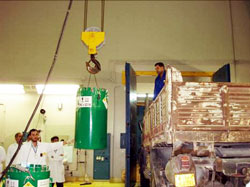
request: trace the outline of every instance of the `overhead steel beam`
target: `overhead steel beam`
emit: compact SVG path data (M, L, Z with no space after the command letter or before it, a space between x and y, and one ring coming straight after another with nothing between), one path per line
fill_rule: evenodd
M181 73L183 77L212 77L214 73L215 72L202 72L186 71L182 71ZM136 76L157 76L157 73L154 71L135 71ZM125 85L125 71L122 71L122 84Z

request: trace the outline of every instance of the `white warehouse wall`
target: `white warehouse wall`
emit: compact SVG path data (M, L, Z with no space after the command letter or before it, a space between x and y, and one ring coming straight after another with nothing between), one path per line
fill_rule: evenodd
M159 60L187 66L191 69L204 70L212 64L221 64L233 62L233 53L229 1L106 1L105 19L106 45L99 53L98 58L102 65L102 71L98 75L102 80L111 81L117 81L114 76L115 66L126 61L153 67L154 62ZM68 2L64 1L0 1L0 61L1 65L0 74L1 82L40 82L45 76L53 56ZM79 82L87 80L88 75L84 68L85 61L89 59L86 49L80 40L83 22L83 1L74 1L58 57L58 62L53 74L52 81L59 82ZM236 61L249 63L249 1L232 1L232 9L236 57ZM100 26L100 21L100 9L100 1L89 1L88 26ZM197 64L204 67L200 69Z

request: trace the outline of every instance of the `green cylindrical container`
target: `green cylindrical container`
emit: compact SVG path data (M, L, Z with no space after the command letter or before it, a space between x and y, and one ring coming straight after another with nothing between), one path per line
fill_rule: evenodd
M107 89L101 89L86 87L82 87L78 89L77 98L76 118L75 135L75 148L80 149L105 149L107 146Z
M26 168L30 173L24 171L25 168L21 168L21 166L11 166L6 175L6 179L4 183L3 187L7 186L30 187L39 187L37 186L51 187L52 185L50 178L50 172L48 167L47 166L35 165L36 166L32 165L31 164L29 168Z

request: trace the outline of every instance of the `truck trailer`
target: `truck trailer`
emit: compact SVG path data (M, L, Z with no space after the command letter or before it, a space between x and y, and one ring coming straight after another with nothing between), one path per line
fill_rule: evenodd
M143 142L142 153L144 160L141 167L144 178L150 179L150 186L164 187L175 186L180 187L195 186L199 187L206 186L223 187L240 187L245 186L250 180L250 84L229 83L221 82L183 82L180 71L168 65L166 68L166 76L165 85L158 96L149 106L146 110L143 121Z

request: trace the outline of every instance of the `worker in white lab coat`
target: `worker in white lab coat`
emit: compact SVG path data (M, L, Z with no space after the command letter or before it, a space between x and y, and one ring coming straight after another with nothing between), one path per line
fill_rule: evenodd
M67 143L66 142L48 143L42 143L38 141L39 139L39 135L38 130L34 129L31 129L29 133L30 141L23 144L20 150L17 163L23 165L21 166L26 166L31 164L38 165L47 165L46 161L48 152L53 151L53 150L63 148L63 145Z
M12 144L8 147L6 159L6 166L8 165L11 159L16 151L17 150L19 141L22 139L22 133L19 132L15 134L15 140L16 142ZM13 165L17 164L18 156L18 154L12 164L15 164Z
M1 145L0 147L0 177L1 177L3 169L3 162L4 162L6 158L6 154L5 150Z
M54 187L55 182L57 187L63 187L63 183L65 182L64 171L64 164L63 166L64 158L64 152L63 147L60 147L60 148L53 150L52 151L48 153L49 166L50 170L50 177L51 177L53 182L52 183ZM54 143L59 142L59 138L56 136L55 136L51 138L51 142Z

